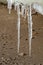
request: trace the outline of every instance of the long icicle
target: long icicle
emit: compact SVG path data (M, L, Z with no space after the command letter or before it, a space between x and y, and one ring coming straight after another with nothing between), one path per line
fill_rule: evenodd
M25 5L25 9L24 12L25 10L24 17L26 20L26 11L27 9Z
M7 6L9 10L9 15L11 13L12 5L12 0L7 0L8 4Z
M32 20L31 9L31 4L29 8L28 19L28 23L29 35L29 56L31 56L31 46L32 34Z
M17 8L17 3L15 3L14 5L15 7L15 11Z
M22 17L24 17L24 5L22 5Z
M18 16L18 51L17 51L19 54L20 42L20 9L18 4L17 8Z

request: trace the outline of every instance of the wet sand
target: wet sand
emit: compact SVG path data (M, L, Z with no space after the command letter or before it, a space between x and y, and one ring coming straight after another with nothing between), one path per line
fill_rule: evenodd
M28 35L28 23L26 18L24 21L24 17L23 19L21 15L21 34L20 41L21 39L20 50L20 54L21 52L26 53L22 56L18 56L17 51L17 42L18 44L17 35L17 30L18 32L17 27L17 13L13 8L11 13L9 16L8 12L8 8L7 10L6 6L2 5L0 5L0 65L43 65L43 16L38 13L39 14L32 15L33 17L33 32L32 45L32 55L30 58L29 55L28 49L29 51L28 46L29 46Z

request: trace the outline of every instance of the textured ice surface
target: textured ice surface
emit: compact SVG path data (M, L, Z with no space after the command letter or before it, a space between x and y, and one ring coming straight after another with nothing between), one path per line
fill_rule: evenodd
M33 8L39 13L43 15L43 7L40 5L36 3L34 5L33 3Z
M14 2L18 2L16 1L21 2L25 4L29 4L34 2L38 2L39 4L43 5L43 0L11 0ZM6 0L0 0L0 2L2 2L6 3L8 1Z

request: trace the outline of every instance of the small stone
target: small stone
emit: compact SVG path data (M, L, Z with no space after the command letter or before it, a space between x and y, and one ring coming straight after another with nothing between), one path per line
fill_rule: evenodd
M6 48L4 46L1 48Z
M5 46L7 44L2 44Z
M24 56L26 56L26 53L24 53Z
M35 63L34 65L36 65Z
M10 59L8 58L5 60L10 61Z
M6 55L4 53L1 55Z
M32 39L35 39L35 37L32 37Z
M18 63L13 64L16 65L18 65Z
M24 55L24 53L20 53L17 55L22 56Z
M9 48L12 49L14 48Z
M8 41L5 42L8 43Z
M4 60L5 60L3 56L1 59Z
M27 37L26 40L28 40Z
M34 32L35 30L36 29L31 30Z
M36 34L39 34L37 31Z
M1 38L4 39L4 37Z
M16 60L16 57L13 59Z
M15 64L15 62L12 62L12 64Z
M42 65L41 63L40 65Z
M17 55L21 56L25 56L27 54L23 53L20 53Z

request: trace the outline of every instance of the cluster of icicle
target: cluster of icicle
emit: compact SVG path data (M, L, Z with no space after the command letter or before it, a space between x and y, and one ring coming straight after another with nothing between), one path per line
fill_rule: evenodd
M28 20L28 29L29 33L28 31L29 35L29 56L31 56L31 45L32 33L32 14L31 16L32 12L31 13L32 9L31 4L27 5L26 3L25 5L21 3L16 1L17 2L15 2L11 0L7 0L8 4L9 14L11 13L12 5L13 4L15 8L16 11L17 9L18 19L18 46L17 50L18 48L17 52L19 53L20 45L20 14L25 18L26 18L26 14L27 12ZM32 5L35 10L40 13L43 14L43 11L41 6L37 4L34 4ZM20 9L20 4L21 6L21 12Z

